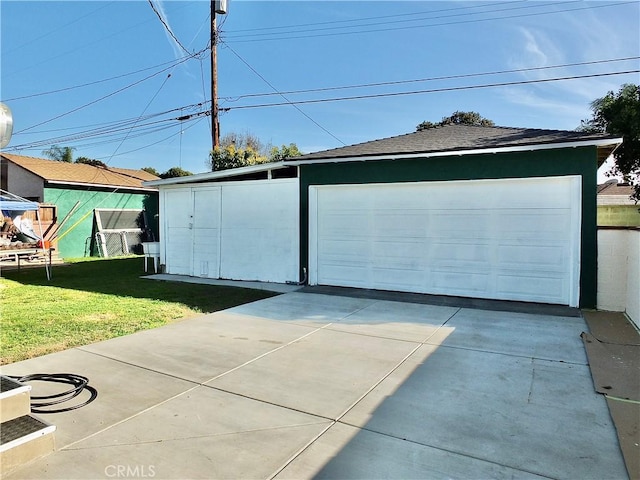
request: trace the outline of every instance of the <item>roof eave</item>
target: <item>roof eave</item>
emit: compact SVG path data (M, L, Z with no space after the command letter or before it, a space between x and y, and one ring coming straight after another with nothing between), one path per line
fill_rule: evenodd
M155 192L158 190L155 188L151 188L144 186L124 186L108 184L85 183L83 182L75 182L60 180L45 180L46 184L65 186L76 186L96 188L114 189L121 190L131 190L144 191Z
M176 177L151 181L145 181L142 185L149 186L164 186L176 184L194 183L231 177L263 172L264 171L275 170L292 166L289 162L280 161L275 162L223 170L208 172L181 177Z
M564 148L576 148L586 146L594 146L599 149L608 149L607 156L617 148L622 142L622 138L608 138L610 139L576 141L568 142L535 144L515 146L472 149L409 153L400 153L377 155L369 155L319 158L304 160L286 160L287 165L297 166L309 164L330 163L337 163L357 161L369 161L390 160L455 156L504 153L553 149Z

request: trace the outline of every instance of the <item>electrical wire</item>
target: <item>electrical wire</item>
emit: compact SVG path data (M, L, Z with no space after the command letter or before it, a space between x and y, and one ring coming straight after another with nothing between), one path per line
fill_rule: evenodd
M26 46L36 42L58 31L63 30L72 25L85 18L90 16L112 4L117 2L109 2L104 4L96 9L89 12L66 23L61 25L56 23L57 27L41 35L26 42L16 46L8 50L3 52L3 56L9 54Z
M225 44L228 49L235 55L251 70L268 85L280 96L290 105L292 106L319 128L343 145L347 144L344 142L331 132L312 118L307 113L300 109L297 105L290 101L286 96L281 93L267 80L258 72L231 47Z
M154 12L164 27L166 31L177 44L180 48L188 54L191 53L186 49L175 35L163 17L153 4L152 0L148 0L148 2Z
M114 120L108 122L104 122L93 124L55 129L45 130L38 130L29 134L37 134L69 130L77 130L78 128L91 127L102 127L106 128L116 126L121 127L140 120L145 120L185 110L190 111L196 111L211 101L206 101L175 108L143 116L142 118L138 117ZM83 132L91 132L95 130L88 130Z
M231 110L280 106L284 106L292 104L306 104L323 103L352 100L402 96L440 92L470 90L484 88L490 88L530 84L545 83L559 81L601 77L639 73L640 69L626 71L612 72L542 79L497 83L454 87L446 87L434 89L376 94L362 95L346 97L340 97L324 99L313 99L307 100L289 101L285 103L275 103L247 105L228 107Z
M69 390L54 394L46 395L31 395L31 412L39 414L61 413L71 411L86 406L92 402L97 398L98 394L97 390L93 387L89 385L89 379L81 375L66 373L55 373L53 374L33 374L22 376L11 376L11 378L21 383L26 383L39 381L53 383L57 383L72 386ZM89 398L83 402L70 406L59 408L47 408L57 405L68 402L83 393L85 391L89 392Z
M109 140L109 136L114 136L123 130L136 128L137 132L129 134L129 139L158 132L172 127L176 121L182 122L210 115L210 110L195 110L206 107L206 102L175 108L159 113L128 120L126 124L122 121L117 121L106 124L105 128L85 131L63 137L56 137L9 147L4 150L8 152L32 149L56 143L67 143L80 140L99 137L104 139L101 143L110 143L116 140ZM254 108L261 108L299 104L323 103L341 101L423 94L451 91L457 91L543 83L589 78L638 73L639 69L632 70L568 76L543 79L481 84L410 91L328 98L301 100L293 100L289 99L285 102L243 105L226 107L224 111ZM190 114L147 122L136 125L140 119L149 119L187 109L192 110Z
M148 130L152 128L160 128L163 124L167 125L163 128L170 128L174 125L176 121L184 122L193 118L209 114L211 112L196 112L200 108L206 108L207 103L198 103L176 108L154 114L144 115L141 117L123 120L118 120L102 124L97 124L99 128L82 131L63 136L51 137L32 142L15 145L4 149L8 152L47 146L54 144L68 143L98 137L107 138L129 130L132 125L139 130ZM185 110L198 113L189 114L185 116L165 118L157 120L140 122L140 120L150 120L168 114Z
M310 27L321 25L333 25L341 23L351 23L361 21L375 20L382 18L394 18L403 17L448 11L482 8L498 5L502 5L519 3L523 3L530 0L517 0L517 1L489 3L473 6L459 7L408 13L368 17L363 17L355 19L334 20L330 21L301 24L281 26L275 26L256 28L234 30L229 33L245 32L268 31L293 28Z
M156 92L153 96L149 101L141 113L139 118L141 118L163 88L171 77L171 73L167 75L167 76ZM125 136L116 148L112 154L106 162L104 162L108 164L112 158L129 136L130 132L132 131L135 126L135 123L133 124Z
M508 74L513 73L521 73L571 67L611 63L627 61L640 59L640 56L613 59L582 62L555 65L538 67L530 67L517 69L475 73L452 75L415 79L381 82L349 85L343 86L326 87L278 92L270 92L250 94L245 94L237 96L219 97L222 100L229 102L234 102L244 98L261 97L279 95L283 94L288 95L307 93L315 93L329 91L387 86L445 80L449 80L476 77Z
M592 5L585 7L581 7L558 10L495 17L480 19L465 20L422 25L373 29L345 32L323 33L306 35L288 36L283 36L277 37L273 35L267 37L242 39L250 36L246 35L228 39L232 43L242 43L305 39L323 37L369 33L406 30L412 29L427 28L485 22L499 20L507 20L517 18L522 18L562 13L613 7L631 4L637 4L637 1L625 1L627 2L609 3L601 5ZM277 35L292 35L303 32L294 31L276 34Z
M44 121L41 122L14 133L15 134L24 133L36 127L46 124L92 105L115 95L133 87L162 73L169 69L174 68L178 65L187 61L191 56L180 61L171 67L167 67L144 78L101 97L92 101L82 105Z
M167 136L162 139L131 150L119 153L112 156L119 156L124 155L145 149L163 142L167 140L180 134L180 132ZM201 117L196 120L193 124L186 127L182 129L182 133L188 130L196 125L205 118ZM99 157L96 159L107 158L105 157Z
M166 65L171 64L168 68L179 64L182 60L192 58L197 58L201 55L203 51L193 54L190 53L188 56L166 62L132 72L127 73L108 78L72 86L49 91L32 94L11 98L3 99L3 102L8 102L32 98L54 94L77 89L95 85L141 73L150 70Z
M515 7L493 9L479 12L471 12L433 16L428 16L420 18L413 18L401 20L388 20L389 17L370 17L369 20L375 20L385 18L386 20L378 22L358 24L359 25L334 26L318 28L308 28L308 26L300 30L292 30L289 32L275 32L275 34L306 33L320 31L342 30L346 29L373 26L412 22L424 20L435 20L444 18L459 17L492 13L515 10L536 8L560 5L570 3L580 3L576 0L561 1L563 2L538 3ZM435 13L443 11L457 10L486 7L484 4L479 6L439 10L428 12L405 14L403 15L422 15ZM261 37L274 34L274 32L266 33L254 33L241 35L241 37ZM354 20L349 20L349 22L360 22L366 19L356 19ZM287 28L303 28L300 26L291 26ZM321 24L334 23L332 22L324 22ZM502 2L496 5L504 5ZM229 38L234 38L232 34ZM513 2L517 4L522 2Z

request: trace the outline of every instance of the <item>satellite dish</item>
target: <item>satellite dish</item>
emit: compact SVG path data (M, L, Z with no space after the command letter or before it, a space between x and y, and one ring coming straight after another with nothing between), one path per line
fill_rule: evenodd
M8 106L0 102L0 148L4 148L9 142L11 138L13 129L13 120L12 113Z

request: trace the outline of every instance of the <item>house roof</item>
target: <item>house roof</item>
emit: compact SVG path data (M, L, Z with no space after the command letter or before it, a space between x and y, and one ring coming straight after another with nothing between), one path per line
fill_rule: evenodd
M628 183L618 183L618 179L611 179L604 183L597 186L597 201L598 205L636 205L636 201L631 198L634 192L634 189L632 185Z
M597 190L597 195L618 195L631 196L634 191L633 187L628 183L618 183L618 179L612 179L602 184L598 185Z
M146 186L141 182L155 180L159 177L142 170L138 170L108 167L98 167L86 164L69 163L12 154L2 153L3 160L9 161L21 167L51 184L86 185L109 187L115 187L127 189L136 189L151 190Z
M598 159L602 163L616 147L621 143L623 139L604 134L569 131L461 125L445 125L414 132L407 134L313 153L289 159L293 163L312 163L318 161L344 161L349 158L365 160L370 158L432 154L456 154L483 153L483 151L504 151L527 150L571 146L594 145L598 147Z

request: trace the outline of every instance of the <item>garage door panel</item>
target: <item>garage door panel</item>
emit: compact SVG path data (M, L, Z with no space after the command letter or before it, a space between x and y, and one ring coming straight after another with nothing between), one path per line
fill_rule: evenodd
M497 259L501 268L507 267L514 268L539 269L552 270L558 273L565 271L567 267L566 262L568 254L564 246L540 246L518 245L500 245L498 249L498 254Z
M350 265L332 264L322 265L320 272L322 278L326 279L327 284L339 286L362 288L370 288L370 271L369 266L352 264Z
M407 292L418 293L422 291L424 283L424 272L419 270L391 269L373 269L371 278L373 287L367 287L382 290L396 290L400 289Z
M465 265L469 263L481 264L483 268L488 267L491 260L491 252L486 242L478 244L473 244L462 242L458 242L436 243L434 242L428 252L433 258L432 264L436 265L441 264L445 264L450 265L454 263L461 263Z
M311 187L314 191L310 198L310 279L311 283L514 300L536 301L578 305L580 215L580 176L556 178L407 183L401 184L349 185Z
M470 292L476 296L485 297L485 292L490 291L490 276L488 273L476 272L458 272L450 270L444 270L434 269L430 277L430 284L436 293L443 294L463 296L469 296Z
M542 212L539 210L524 209L519 211L501 212L497 214L497 220L504 235L503 238L519 238L530 242L532 235L539 239L556 239L564 241L566 237L567 231L571 226L571 213L570 209L553 209Z
M525 294L532 301L551 303L562 303L563 298L566 294L563 279L546 275L534 276L528 276L516 275L514 271L514 275L499 275L497 279L497 293L507 300L520 300Z
M466 237L473 238L477 235L482 236L487 230L489 225L488 221L491 215L490 212L466 209L449 211L445 210L431 211L428 220L428 227L432 235L436 235L442 237L463 235Z
M342 238L348 235L356 235L360 232L367 230L369 227L369 219L360 215L360 211L346 211L344 212L326 212L320 220L318 227L325 237L332 237Z

